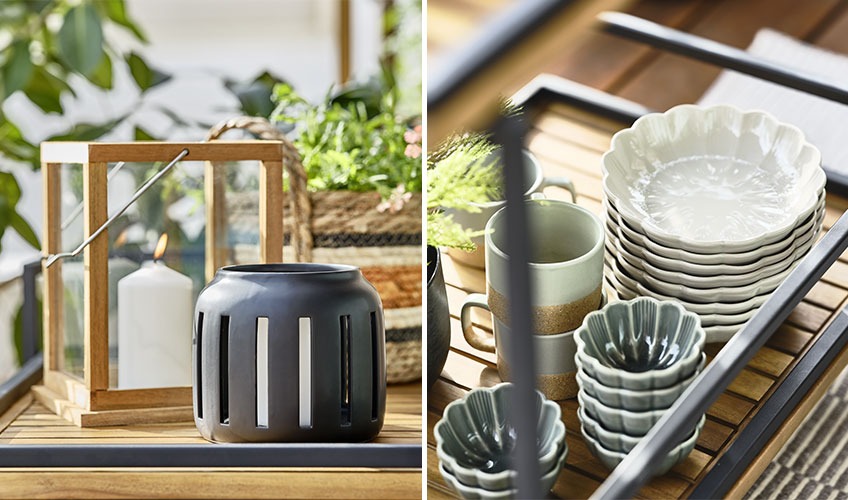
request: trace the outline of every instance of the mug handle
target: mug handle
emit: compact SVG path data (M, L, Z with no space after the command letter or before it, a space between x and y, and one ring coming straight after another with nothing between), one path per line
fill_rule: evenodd
M476 349L486 352L495 353L495 340L493 335L477 331L473 328L470 314L473 307L478 307L490 311L487 301L486 295L478 293L472 293L466 297L461 307L460 316L461 325L464 337L469 344Z
M572 181L566 177L544 177L541 187L543 189L550 186L554 187L558 187L566 190L570 192L572 200L572 203L576 203L577 199L577 194L576 190Z

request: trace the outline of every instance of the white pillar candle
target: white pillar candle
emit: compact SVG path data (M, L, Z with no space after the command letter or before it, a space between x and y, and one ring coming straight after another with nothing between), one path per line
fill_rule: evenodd
M192 279L170 268L160 261L146 261L141 268L118 282L118 389L183 386L190 386L192 382L191 369L192 318L193 314Z

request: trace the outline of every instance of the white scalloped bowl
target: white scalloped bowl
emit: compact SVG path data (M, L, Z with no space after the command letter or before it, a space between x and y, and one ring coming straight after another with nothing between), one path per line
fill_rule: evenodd
M437 443L437 455L444 468L459 480L463 485L482 488L490 491L507 490L514 487L516 472L510 464L516 436L514 429L506 424L508 408L514 388L511 383L502 383L490 388L476 388L468 392L462 399L451 402L444 410L442 419L435 425L434 432ZM561 418L561 411L558 404L547 399L537 389L535 410L538 417L538 430L537 449L540 469L547 472L558 462L565 445L566 430Z
M699 253L742 252L781 240L814 211L818 197L825 184L825 175L820 165L821 155L797 127L780 122L769 114L761 111L744 111L731 106L705 107L681 104L663 113L654 113L641 117L630 127L613 135L610 149L602 158L604 191L626 222L658 243Z
M648 252L631 251L623 239L606 229L605 250L623 260L640 271L658 280L668 283L679 284L698 289L710 289L723 286L732 287L747 286L786 270L794 263L806 255L814 243L813 232L809 233L805 239L796 246L794 243L788 247L785 252L781 252L782 258L753 270L743 273L722 273L721 270L727 270L730 266L717 265L711 275L690 274L682 266L675 270L670 270L656 266L644 257Z
M783 269L799 256L808 252L814 243L820 230L824 215L823 209L819 217L811 227L805 227L803 232L784 248L775 253L766 255L748 264L724 264L702 265L662 256L655 253L632 242L628 237L607 224L605 228L606 243L614 248L618 255L629 257L628 261L657 277L665 280L674 273L683 273L692 281L689 286L696 286L695 281L711 282L714 277L719 276L723 280L736 280L738 284L750 279L750 275L758 273L766 269ZM632 261L638 261L638 265Z
M767 276L747 285L737 286L722 286L716 281L716 286L709 288L696 288L677 283L665 282L633 266L624 259L618 260L619 267L631 276L640 276L640 282L649 288L668 296L685 300L691 302L706 304L729 301L742 301L748 298L773 292L794 269L804 256L799 256L796 260L791 262L790 266L775 274Z
M621 285L617 289L622 287L638 296L652 297L658 300L668 300L678 302L687 310L699 315L715 314L724 315L730 315L743 314L762 305L769 298L770 292L757 295L738 301L729 300L704 303L692 302L676 297L667 295L647 287L624 271L615 258L609 259L605 254L605 275L613 280L614 284Z
M634 390L659 389L668 387L688 378L696 370L705 342L705 331L701 328L699 316L687 311L678 302L668 301L661 302L649 297L641 297L633 300L611 303L599 310L588 314L574 334L578 357L585 372L606 386Z
M822 191L815 211L781 240L745 252L703 254L690 252L681 249L667 247L652 241L649 237L634 230L626 223L616 209L605 200L603 204L605 211L605 229L618 236L624 247L635 255L640 255L646 260L659 267L684 270L692 274L711 276L718 274L739 274L752 271L764 266L784 260L795 248L809 241L816 242L813 237L817 235L825 216L825 192Z
M617 293L619 300L629 300L641 296L651 297L658 300L670 300L680 303L685 309L699 315L701 322L701 326L705 328L720 325L740 325L751 319L758 309L758 306L754 305L744 311L732 313L727 312L698 312L709 309L695 309L696 305L721 311L717 308L724 305L720 303L702 304L688 302L684 300L657 293L642 287L642 293L627 285L622 284L623 279L617 279L615 273L606 272L605 276ZM619 269L619 275L625 274ZM631 279L628 284L633 284Z
M744 322L740 324L717 324L710 326L702 326L706 336L706 343L719 343L728 342L745 324ZM613 293L611 293L611 300L631 300L643 295L631 291L625 287L621 286L614 277L609 274L605 274L605 280L608 287Z

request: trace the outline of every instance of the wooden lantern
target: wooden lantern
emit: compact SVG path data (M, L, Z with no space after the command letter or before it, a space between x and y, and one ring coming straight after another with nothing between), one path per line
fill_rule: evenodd
M141 142L128 143L46 142L41 144L44 210L43 249L46 255L61 253L61 167L67 164L81 164L83 170L84 238L89 238L107 219L107 164L115 162L169 162L185 149L189 151L182 161L205 161L206 223L206 281L210 281L217 268L225 264L226 253L216 244L225 220L223 207L224 179L217 162L252 160L260 162L259 188L260 256L261 263L282 262L283 237L282 233L283 197L282 181L283 155L281 141L218 141L191 143ZM108 269L109 249L107 233L103 231L84 250L84 290L83 379L62 370L60 360L64 347L61 261L44 268L44 365L43 384L32 389L38 400L59 415L82 427L185 421L193 420L191 387L178 387L139 389L109 389L108 300Z

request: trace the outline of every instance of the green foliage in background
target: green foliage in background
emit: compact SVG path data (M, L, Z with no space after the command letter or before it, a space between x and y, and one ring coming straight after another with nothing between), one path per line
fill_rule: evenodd
M445 209L453 209L476 213L480 211L476 205L503 197L503 177L496 161L486 159L500 147L490 142L490 135L478 132L455 132L435 148L427 157L427 244L436 247L458 248L469 252L476 248L471 238L484 234L486 231L473 231L460 226ZM499 97L498 111L501 116L523 119L523 109L507 98Z
M309 179L308 188L316 190L378 191L386 199L394 192L420 192L422 188L422 161L420 153L420 130L412 128L420 123L421 107L421 61L420 2L415 1L403 6L385 1L382 21L383 41L378 74L365 81L349 82L317 104L308 103L287 84L277 85L272 98L276 104L270 119L293 125L293 142L300 154Z
M501 169L495 168L496 162L485 160L499 148L491 143L484 134L463 134L450 137L427 157L427 243L432 246L458 248L469 251L475 248L472 238L482 233L463 228L443 209L457 209L475 213L481 211L473 203L485 203L496 197L501 190Z
M169 76L150 67L143 58L133 52L123 53L114 48L103 35L103 25L114 24L128 31L141 42L146 42L144 34L127 15L123 0L73 2L65 0L5 0L0 3L0 33L8 37L0 42L0 95L5 99L19 92L46 114L60 114L64 112L62 97L66 95L75 96L74 90L66 83L74 74L103 89L112 89L114 66L125 63L142 93L168 80ZM11 227L38 249L38 241L30 226L13 210L21 194L18 183L10 173L0 171L0 238L7 227ZM0 109L0 153L3 159L30 164L35 169L40 165L38 147L25 139L16 123ZM113 120L103 123L78 123L50 140L93 140L110 131L117 123Z
M391 95L385 95L369 113L369 101L351 98L335 102L330 98L317 105L310 104L301 97L286 83L275 87L274 98L277 104L271 119L294 124L296 133L293 142L300 154L309 179L308 186L315 190L379 191L386 198L399 184L408 192L421 192L421 158L406 156L405 152L408 144L403 137L410 127L395 117Z

